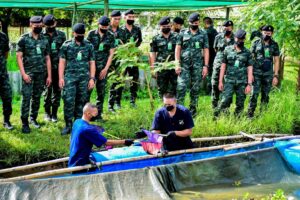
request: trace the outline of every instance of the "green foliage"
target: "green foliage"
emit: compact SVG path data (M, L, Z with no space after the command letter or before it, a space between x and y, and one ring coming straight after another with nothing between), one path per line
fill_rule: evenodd
M253 31L253 27L257 29L262 25L266 24L270 24L274 26L275 30L275 39L279 44L280 47L284 49L288 55L295 57L300 58L300 1L298 0L249 0L249 5L241 9L242 15L240 15L240 19L239 24L243 26L249 31Z
M265 197L259 199L262 200L287 200L286 196L285 195L283 190L279 189L273 194L271 194ZM243 200L249 200L253 199L249 193L246 193L243 198Z
M18 71L19 69L18 64L17 66L16 56L15 52L10 52L12 53L8 56L7 63L7 70L10 71Z

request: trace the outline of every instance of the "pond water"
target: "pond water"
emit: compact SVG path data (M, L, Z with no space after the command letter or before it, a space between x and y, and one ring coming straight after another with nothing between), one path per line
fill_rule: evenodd
M277 184L253 185L244 186L222 185L210 186L191 188L186 189L181 191L177 193L173 193L173 198L176 200L228 200L235 199L242 200L248 192L248 199L253 199L257 200L267 196L267 195L275 193L278 189L282 189L286 197L290 200L300 200L300 183L295 184L287 183L275 183Z

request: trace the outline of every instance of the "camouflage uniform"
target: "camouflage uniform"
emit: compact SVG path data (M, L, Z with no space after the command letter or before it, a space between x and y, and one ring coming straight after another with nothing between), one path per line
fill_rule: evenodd
M48 40L48 41L50 48L50 53L52 72L52 82L51 86L45 88L44 99L44 104L45 112L51 116L51 112L55 117L60 103L61 95L61 91L59 87L58 67L59 61L59 50L64 42L66 41L66 36L64 32L57 30L53 32L52 36L45 32L43 34ZM52 108L52 113L51 110L51 106Z
M219 34L213 26L211 26L204 30L207 32L209 44L209 61L208 74L204 83L204 89L205 89L207 94L209 94L211 93L211 89L212 85L211 84L211 80L213 68L213 64L216 54L214 47L214 45L215 37Z
M9 120L9 118L12 113L12 90L9 81L9 77L7 71L6 64L6 54L9 50L9 41L5 33L1 32L0 33L0 96L2 100L3 104L3 109L4 121Z
M109 100L108 99L109 108L113 109L115 102L120 106L121 104L121 100L122 92L123 88L121 87L116 88L119 83L113 83L110 89ZM110 31L114 34L115 38L115 46L116 48L119 44L120 45L126 41L125 36L125 31L122 29L118 27L116 31L114 32L112 29L112 27L109 27L109 31ZM111 65L110 70L111 71L117 71L118 65L118 61L117 61L114 59Z
M212 106L214 109L218 107L219 100L220 96L220 92L221 93L218 88L219 81L220 69L222 62L222 57L225 47L229 46L234 44L234 35L232 34L229 41L226 40L225 35L224 33L220 33L216 36L213 47L217 51L216 56L214 60L213 64L212 81L211 79L212 87Z
M261 104L263 105L269 103L269 92L271 91L273 78L273 56L280 56L280 51L278 45L274 40L270 40L269 45L265 45L263 40L260 38L253 42L250 50L253 56L254 60L253 74L254 76L253 89L250 97L250 101L248 111L248 116L253 116L257 105L257 102L260 91L261 91Z
M103 110L103 106L105 94L105 88L107 80L105 76L105 79L99 80L100 73L105 67L109 57L111 49L115 48L115 42L116 42L113 34L109 31L101 37L99 33L98 28L97 30L93 30L88 33L87 41L88 39L92 44L94 48L96 65L96 73L95 75L96 79L97 101L98 114L100 117ZM92 91L92 89L89 94L90 95Z
M138 67L134 66L128 66L125 71L125 75L127 72L129 76L132 77L132 82L130 88L131 97L130 101L133 105L135 102L135 100L137 96L138 84L139 75L139 71ZM136 42L136 46L139 47L142 41L142 35L141 30L138 26L132 25L132 29L131 32L127 29L125 25L122 28L125 33L125 38L124 36L125 42L125 43L132 42Z
M224 85L224 89L219 107L215 112L215 116L218 116L220 112L227 110L232 102L233 95L236 94L236 105L235 114L238 115L243 111L244 107L244 102L246 98L245 89L247 85L248 81L248 66L253 66L252 56L249 50L244 47L240 52L237 52L233 44L225 48L223 55L222 63L226 63L226 68Z
M90 66L89 62L95 60L94 48L90 42L84 39L80 44L81 45L76 44L74 37L72 40L67 40L62 46L59 54L61 59L62 58L66 60L66 65L65 69L64 74L65 85L62 93L64 102L64 115L66 123L72 123L73 118L77 119L82 117L82 111L83 107L88 100L88 84L90 77Z
M205 31L198 29L198 31L193 35L190 30L185 30L180 33L176 44L181 46L181 53L180 57L181 63L181 73L178 77L177 90L177 95L178 103L183 105L186 93L188 88L190 88L190 108L191 112L195 112L197 107L200 90L200 84L202 79L203 61L203 48L209 48L208 37Z
M47 71L45 57L50 54L50 49L48 41L41 33L36 41L33 37L31 32L25 34L21 36L20 40L18 41L16 51L23 53L23 62L25 73L30 76L31 82L26 84L23 79L22 86L22 94L21 117L23 119L28 119L29 115L29 108L31 105L31 111L30 115L31 119L36 119L38 115L38 112L40 104L40 98L42 94L44 87L45 83L45 79Z
M175 59L175 49L178 36L178 34L171 32L168 38L165 38L161 33L153 37L152 41L150 45L151 49L150 50L150 52L158 53L156 55L156 61L154 62L165 62L168 58L168 61L174 61ZM174 69L170 70L163 70L157 73L157 80L158 88L160 96L161 97L167 92L174 94L176 94L177 78L177 74L176 74Z

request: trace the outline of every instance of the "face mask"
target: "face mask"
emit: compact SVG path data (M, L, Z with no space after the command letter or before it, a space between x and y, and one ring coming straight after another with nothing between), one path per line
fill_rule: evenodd
M127 24L129 25L133 25L135 21L133 20L127 20Z
M190 28L193 30L197 30L199 26L197 25L190 25Z
M78 36L75 36L75 40L78 42L82 42L84 38L84 36L80 36L82 35Z
M270 40L271 38L271 36L267 35L263 35L263 40L266 41Z
M230 36L232 32L233 31L225 30L225 34L226 36Z
M104 34L109 30L106 29L101 29L100 27L100 31Z
M46 27L46 32L49 33L53 33L55 31L55 27Z
M42 27L35 27L33 30L34 33L36 34L40 34L42 30Z
M171 30L171 28L162 28L162 32L165 34L168 34Z
M175 28L174 30L177 34L178 32L179 34L180 30L179 28Z
M243 48L244 46L244 42L240 41L238 41L234 43L240 48Z
M171 111L175 108L174 105L168 105L167 107L166 105L166 110L170 112Z

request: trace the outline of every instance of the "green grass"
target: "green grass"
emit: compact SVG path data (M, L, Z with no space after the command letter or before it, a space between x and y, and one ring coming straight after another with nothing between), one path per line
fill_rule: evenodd
M297 67L287 64L285 70L285 80L283 81L281 89L274 90L271 95L269 108L255 119L251 121L243 117L237 120L232 114L229 116L221 116L218 121L213 121L212 116L211 101L209 96L201 96L199 100L199 114L195 120L195 127L193 131L193 137L215 136L219 136L236 134L240 131L244 131L250 133L292 133L293 129L293 121L299 118L300 114L299 103L296 102L296 96L295 92L297 71ZM15 95L13 105L13 114L11 120L16 129L12 131L7 131L0 125L0 167L6 167L68 156L70 136L60 136L60 130L64 127L63 118L62 105L59 111L59 122L56 124L43 122L43 116L44 110L41 105L40 114L38 120L42 125L41 129L36 129L32 128L32 133L28 135L21 134L20 109L20 97ZM154 113L150 108L149 100L146 91L140 91L137 103L138 109L131 109L129 105L128 96L128 91L124 95L125 99L122 103L123 108L115 114L109 114L107 111L107 101L105 104L105 110L104 117L107 121L101 125L105 127L106 131L106 136L110 138L133 138L133 133L139 129L139 127L150 128ZM156 98L154 107L159 108L163 104ZM91 102L95 102L95 93L93 93ZM188 98L186 104L188 106ZM231 112L234 108L233 104ZM257 111L256 115L260 114Z
M16 61L16 53L14 52L10 52L12 53L8 56L7 63L7 70L10 71L18 71L19 69L19 68Z

